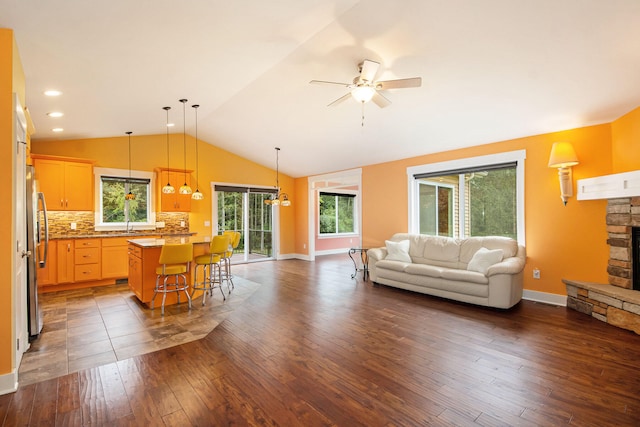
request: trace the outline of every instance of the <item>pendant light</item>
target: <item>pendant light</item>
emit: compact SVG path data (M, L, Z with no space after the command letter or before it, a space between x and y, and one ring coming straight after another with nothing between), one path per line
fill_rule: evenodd
M179 189L179 193L185 195L192 194L192 189L187 183L186 174L187 176L186 167L186 111L185 106L188 99L181 99L179 100L183 105L183 141L184 163L184 183Z
M162 108L166 111L166 131L167 153L167 177L169 177L169 122L169 110L172 108L167 106ZM167 178L168 180L166 185L162 188L162 192L166 194L171 194L175 193L175 189L170 183L169 178Z
M193 200L200 200L205 199L203 195L199 190L199 166L198 143L198 120L197 111L200 106L196 104L191 106L194 108L195 114L195 130L196 162L196 188L195 192L193 192L191 196Z
M287 207L291 205L291 203L288 197L287 193L280 193L279 180L279 154L280 148L275 146L276 154L276 185L275 189L276 191L271 198L265 200L265 204L275 206L282 205L283 207Z
M135 195L132 193L131 188L132 183L131 182L131 136L132 132L130 131L126 131L128 132L124 132L128 135L128 147L129 179L129 190L128 194L125 195L125 200L135 200Z

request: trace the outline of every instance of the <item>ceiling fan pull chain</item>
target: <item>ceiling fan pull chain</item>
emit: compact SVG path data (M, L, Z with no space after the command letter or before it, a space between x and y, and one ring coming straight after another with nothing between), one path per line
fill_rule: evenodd
M365 102L363 101L361 102L362 110L361 123L361 127L365 126L364 125L364 110Z

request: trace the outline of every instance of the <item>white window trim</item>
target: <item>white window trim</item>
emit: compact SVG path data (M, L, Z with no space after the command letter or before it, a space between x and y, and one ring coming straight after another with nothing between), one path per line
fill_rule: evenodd
M94 167L94 207L94 227L95 231L127 231L127 225L125 222L119 223L103 223L102 220L102 176L129 178L129 169L124 169L106 168ZM130 224L130 230L134 231L143 230L156 230L155 193L154 194L155 183L155 173L151 172L131 170L131 178L149 179L149 222Z
M322 188L318 189L318 205L320 193L329 193L338 194L353 195L356 199L353 209L354 231L347 233L320 233L320 217L318 214L317 223L317 228L318 232L317 235L318 239L355 237L359 235L358 230L360 229L359 224L359 191L353 190L347 190L336 188ZM318 213L319 211L319 205L318 207Z
M419 174L430 173L475 167L478 167L511 162L517 162L516 173L516 188L517 194L516 198L517 208L517 237L518 243L524 246L526 241L525 230L525 197L524 193L525 185L524 179L525 175L525 168L526 150L518 150L514 151L455 160L422 165L407 167L408 191L408 221L410 233L419 233L419 225L417 208L418 204L418 185L414 175Z
M308 242L303 244L304 249L308 246L308 255L307 260L314 261L316 256L315 243L316 216L316 209L317 203L316 199L318 190L323 189L322 184L329 182L336 182L343 186L346 185L352 185L356 187L358 196L357 198L358 214L358 225L357 232L358 242L354 245L361 248L362 242L362 169L358 168L339 172L307 177L308 191L308 195L307 199L308 207Z

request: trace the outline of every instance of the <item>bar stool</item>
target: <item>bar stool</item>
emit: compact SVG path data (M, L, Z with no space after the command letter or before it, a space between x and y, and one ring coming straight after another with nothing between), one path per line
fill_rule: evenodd
M226 252L224 262L225 260L225 266L226 272L228 279L228 284L231 283L231 288L234 289L233 276L231 273L231 264L230 260L235 250L239 245L241 238L241 233L236 231L224 231L224 235L230 236L230 246L228 251Z
M154 309L155 296L159 293L163 293L161 309L161 314L164 315L164 311L166 294L174 292L177 294L178 304L180 303L180 291L184 291L187 296L189 308L191 308L191 297L188 291L189 286L186 278L186 274L189 270L189 265L193 258L193 246L190 242L186 244L166 244L162 247L159 259L160 266L156 268L157 277L153 297L151 303L151 309ZM173 283L167 283L167 281L172 275L174 279ZM180 282L180 277L182 280L182 285Z
M196 290L203 290L202 306L204 306L207 293L211 294L217 283L224 300L226 299L222 286L222 281L226 279L226 274L223 274L222 269L223 257L229 247L229 237L225 235L215 235L211 240L209 248L209 253L195 257L194 278L192 290L192 297ZM198 283L197 278L197 272L200 265L203 270L203 281Z

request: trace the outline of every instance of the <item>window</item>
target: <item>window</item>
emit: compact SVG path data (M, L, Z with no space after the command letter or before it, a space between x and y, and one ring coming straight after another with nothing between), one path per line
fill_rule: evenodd
M355 208L355 194L332 193L320 192L318 201L319 217L319 232L321 235L336 234L352 234L356 233Z
M410 191L410 231L415 233L454 237L486 236L491 235L510 237L524 244L524 151L513 152L408 168Z
M132 171L131 178L128 177L129 171L123 170L100 168L94 168L96 187L96 208L95 229L100 231L113 230L124 230L128 227L132 229L155 229L155 213L152 208L152 188L153 174L149 172ZM126 200L125 195L130 191L136 196L134 200Z
M101 188L102 208L102 223L147 223L149 219L149 212L147 208L148 202L149 184L150 180L113 177L109 177L103 176ZM126 200L125 195L131 191L135 195L135 199L131 200Z

